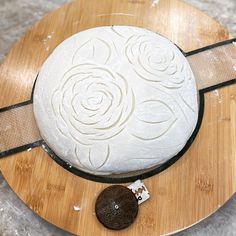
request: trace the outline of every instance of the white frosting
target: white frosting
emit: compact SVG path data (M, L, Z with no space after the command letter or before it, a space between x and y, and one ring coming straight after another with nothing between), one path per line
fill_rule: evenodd
M197 91L194 76L186 59L174 44L160 35L141 28L124 26L114 26L112 27L98 27L81 32L71 37L58 46L45 62L39 74L34 93L34 111L36 120L42 136L47 143L57 155L74 166L88 172L102 175L112 173L121 173L148 168L166 161L178 153L184 146L191 135L196 125L198 116L198 108Z

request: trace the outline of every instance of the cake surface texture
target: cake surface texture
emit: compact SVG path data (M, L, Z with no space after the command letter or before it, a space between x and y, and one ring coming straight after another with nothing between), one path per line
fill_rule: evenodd
M187 60L177 47L167 39L151 31L141 28L129 26L107 26L89 29L78 33L67 39L57 47L44 63L40 71L35 87L33 101L35 118L41 134L48 146L62 159L81 170L98 175L117 174L146 169L164 163L181 151L192 134L196 126L198 118L198 94L195 79Z

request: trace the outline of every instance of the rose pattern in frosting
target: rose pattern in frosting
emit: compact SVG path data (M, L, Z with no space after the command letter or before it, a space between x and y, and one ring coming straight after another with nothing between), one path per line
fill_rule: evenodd
M149 82L156 82L165 87L174 89L181 88L185 80L185 73L187 70L184 63L181 63L175 51L170 47L160 41L156 41L155 37L151 37L147 35L133 35L127 40L125 49L125 53L129 62L133 67L134 70L140 78L145 80Z
M127 82L121 75L112 72L105 68L91 64L85 64L76 66L66 73L61 81L59 86L55 91L52 98L52 106L57 123L58 128L64 136L69 129L70 137L80 144L87 145L91 145L95 142L106 140L113 137L122 131L134 111L135 103L134 95Z
M60 82L60 84L53 94L51 104L55 116L57 128L61 134L70 139L72 139L79 145L84 145L93 147L93 144L100 142L101 145L107 145L107 140L119 134L124 129L126 124L134 111L135 103L134 95L125 78L118 74L111 71L104 67L91 64L81 64L70 69L63 77ZM90 163L93 167L94 165L92 161ZM107 146L107 151L109 150ZM108 158L106 154L106 159Z
M166 39L147 30L131 27L102 27L104 31L101 35L93 34L77 42L78 46L71 57L71 64L58 81L50 96L50 107L58 134L66 143L70 143L70 148L64 153L59 151L59 156L76 166L86 171L101 174L126 172L150 167L154 164L160 163L180 151L194 130L197 119L197 98L189 103L186 92L187 88L196 88L194 78L189 65L181 57L181 53ZM113 155L117 156L119 147L127 150L127 157L120 157L128 163L119 168L119 160L114 160ZM178 134L185 133L185 141L180 144L176 138L175 143L171 143L171 135L175 133L174 128ZM159 149L147 156L147 152L153 145ZM134 160L141 160L144 164L140 165L134 168ZM43 132L43 136L50 146L50 139ZM136 151L128 148L134 144ZM169 146L162 145L169 142ZM182 127L178 127L181 122ZM110 34L111 38L106 36Z

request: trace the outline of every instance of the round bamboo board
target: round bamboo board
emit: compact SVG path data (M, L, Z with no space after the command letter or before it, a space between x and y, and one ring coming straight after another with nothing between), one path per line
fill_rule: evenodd
M110 185L88 180L74 175L64 169L51 159L40 147L27 152L20 153L0 160L0 170L13 190L22 200L29 207L36 213L51 223L72 233L82 235L155 235L171 233L181 230L203 219L215 211L230 198L236 190L236 161L236 86L232 85L204 94L205 104L203 121L197 137L191 147L180 160L163 172L144 181L150 192L151 198L140 206L138 218L132 226L125 230L115 232L104 228L97 220L95 214L95 202L98 195L104 188ZM42 64L55 47L66 38L79 31L93 27L107 25L133 25L147 28L160 33L170 39L186 52L230 38L228 32L216 22L205 14L181 1L175 0L161 0L154 3L148 0L77 0L51 13L30 29L12 49L0 69L0 107L3 107L29 100L35 78ZM74 211L73 206L81 206L81 211Z

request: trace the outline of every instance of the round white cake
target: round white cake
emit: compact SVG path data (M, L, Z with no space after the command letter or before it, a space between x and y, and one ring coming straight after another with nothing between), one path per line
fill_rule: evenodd
M110 27L97 27L76 34L66 40L56 48L43 65L37 80L34 93L34 113L41 135L51 149L62 159L81 170L98 175L125 173L132 171L142 170L165 162L179 152L185 145L195 128L198 117L198 94L194 76L186 59L175 45L167 39L155 33L145 29L127 26L114 26Z

